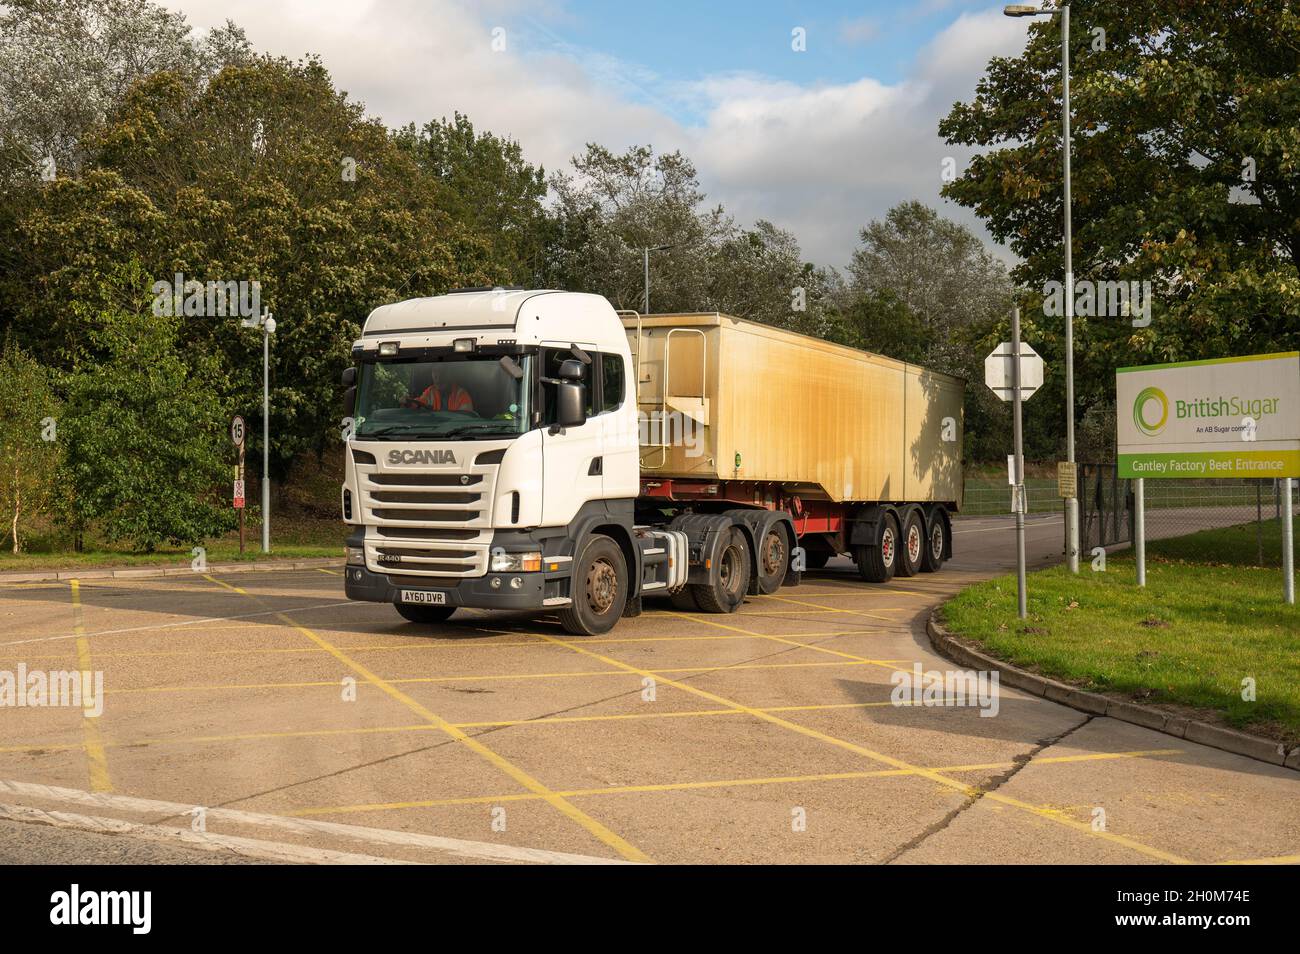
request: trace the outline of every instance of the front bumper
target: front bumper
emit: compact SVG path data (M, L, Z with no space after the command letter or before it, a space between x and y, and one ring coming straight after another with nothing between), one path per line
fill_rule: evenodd
M418 577L376 573L363 566L350 565L345 567L345 593L350 600L395 603L400 601L401 589L436 591L446 594L446 606L495 609L536 610L544 608L544 600L549 596L559 596L559 584L563 581L567 592L567 580L546 579L547 574L539 572L490 573L484 576L465 579ZM521 578L521 587L510 587L510 579ZM492 587L493 578L501 580L498 587Z

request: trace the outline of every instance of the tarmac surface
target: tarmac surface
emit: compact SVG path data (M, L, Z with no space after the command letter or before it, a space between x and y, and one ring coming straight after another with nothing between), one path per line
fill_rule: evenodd
M733 616L678 612L663 600L596 639L570 636L553 617L461 610L448 624L420 626L403 621L390 606L346 601L339 568L0 585L0 672L102 671L103 715L87 719L77 707L0 707L0 862L595 863L1180 863L1300 861L1300 774L1103 717L1095 717L1004 687L982 699L893 701L895 674L955 668L931 651L924 624L933 608L964 585L1006 570L1015 550L1006 518L967 518L955 523L955 558L941 572L870 586L842 558L769 597L753 597ZM1060 559L1060 517L1031 517L1027 537L1033 566Z

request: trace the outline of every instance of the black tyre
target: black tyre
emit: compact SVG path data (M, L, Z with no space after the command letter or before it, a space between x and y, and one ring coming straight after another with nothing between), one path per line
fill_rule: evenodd
M571 588L572 604L559 611L559 620L567 632L577 635L597 635L610 631L624 612L628 594L626 561L622 551L615 541L605 535L594 535L587 542L575 562Z
M899 543L895 574L899 577L910 577L919 572L922 566L926 544L925 528L919 510L911 509L903 522Z
M395 608L402 617L410 622L422 624L432 624L444 622L450 618L455 611L455 607L418 604L395 603Z
M692 584L690 588L700 609L712 613L731 613L742 604L748 587L751 570L751 562L749 548L741 531L733 526L723 531L723 541L718 553L718 557L710 573L710 582L706 584Z
M937 510L932 513L928 522L926 541L921 568L922 572L936 572L941 569L945 561L944 553L950 552L950 528L942 510Z
M781 524L773 522L767 529L759 541L757 558L754 570L758 589L761 594L775 593L781 586L785 578L790 559L790 551L785 530Z
M887 583L894 575L897 562L899 532L896 520L891 514L882 514L876 526L874 545L856 547L854 556L861 577L868 582L877 583Z

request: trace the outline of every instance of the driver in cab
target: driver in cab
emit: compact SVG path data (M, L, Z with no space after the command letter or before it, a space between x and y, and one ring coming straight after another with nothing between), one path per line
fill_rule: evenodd
M450 386L444 390L442 369L437 365L433 365L431 383L417 396L409 396L403 401L403 406L414 409L421 408L432 411L451 411L474 412L473 401L468 391L455 382L451 382Z

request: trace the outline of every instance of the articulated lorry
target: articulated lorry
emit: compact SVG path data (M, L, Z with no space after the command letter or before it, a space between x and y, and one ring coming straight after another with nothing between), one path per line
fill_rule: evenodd
M343 377L352 432L347 448L341 512L349 526L345 587L348 598L390 603L410 622L443 622L461 607L555 612L571 634L599 634L641 611L645 597L666 596L679 608L724 614L738 609L747 594L771 594L837 554L851 554L863 579L873 583L940 569L953 550L950 517L961 505L962 380L902 362L721 314L641 315L615 311L603 297L588 294L498 289L472 289L381 306L370 313Z

